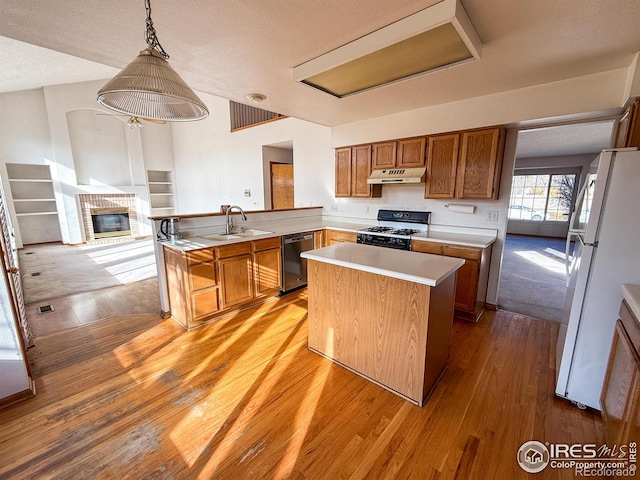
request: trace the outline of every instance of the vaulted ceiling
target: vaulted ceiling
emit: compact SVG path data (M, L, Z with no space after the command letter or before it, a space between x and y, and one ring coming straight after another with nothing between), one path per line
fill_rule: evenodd
M461 0L483 44L482 59L340 99L293 81L293 67L438 2L434 0L331 0L261 1L253 0L183 1L152 0L152 17L161 44L170 55L170 64L194 89L244 103L248 93L259 92L269 97L260 107L291 116L331 126L388 114L561 80L629 66L640 47L640 10L636 0L548 0L526 1L500 0ZM0 92L108 77L130 62L144 46L145 14L143 0L57 0L51 3L38 0L0 1L0 49L3 67L0 71Z

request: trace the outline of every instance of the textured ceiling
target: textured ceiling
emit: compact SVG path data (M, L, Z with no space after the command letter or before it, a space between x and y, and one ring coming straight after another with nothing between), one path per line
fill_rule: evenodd
M201 0L152 0L152 15L160 42L171 56L170 64L195 89L244 103L249 92L261 92L269 97L263 106L269 110L326 125L336 125L411 109L454 101L629 66L640 45L640 10L636 0L548 0L526 1L500 0L461 0L483 43L482 59L345 98L339 99L292 81L292 67L433 4L436 0L321 0L273 1L223 0L208 2ZM0 35L52 50L48 54L4 40L0 44L3 67L0 71L0 91L33 87L42 84L62 83L111 76L111 70L100 65L121 68L132 60L144 46L145 14L143 0L58 0L51 2L36 0L0 0ZM77 59L58 55L53 52L61 52Z
M611 146L611 138L614 125L614 121L603 121L532 129L520 131L518 135L516 154L517 158L560 156L597 153Z
M261 108L329 126L490 94L629 66L640 47L640 9L636 0L548 0L526 1L500 0L461 0L483 43L482 59L340 99L293 81L293 67L433 4L438 0L405 0L399 3L386 0L286 0L262 1L222 0L211 2L200 0L152 0L152 17L161 44L170 55L170 64L194 89L247 104L246 94L257 91L268 96ZM57 0L53 2L0 0L0 59L0 92L110 77L131 61L144 46L145 13L143 0ZM522 154L545 139L546 145L582 144L583 134L559 137L551 131L537 129L524 135L519 149ZM599 133L583 132L591 141L607 135L601 125Z

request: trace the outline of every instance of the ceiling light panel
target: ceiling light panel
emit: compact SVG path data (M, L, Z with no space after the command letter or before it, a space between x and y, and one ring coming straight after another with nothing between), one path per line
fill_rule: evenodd
M340 98L418 75L479 58L481 43L459 0L445 0L294 68L294 79Z

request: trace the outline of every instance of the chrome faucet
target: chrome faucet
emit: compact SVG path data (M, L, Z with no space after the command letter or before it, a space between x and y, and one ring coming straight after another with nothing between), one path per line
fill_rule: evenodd
M236 209L241 213L243 221L246 221L247 219L246 215L242 208L236 205L232 205L226 209L226 220L225 224L226 226L225 234L228 234L227 235L231 233L233 229L233 221L230 215L231 210L235 208Z

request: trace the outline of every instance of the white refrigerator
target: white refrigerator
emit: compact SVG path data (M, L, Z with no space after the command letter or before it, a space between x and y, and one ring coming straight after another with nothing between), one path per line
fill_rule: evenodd
M640 152L633 148L602 151L597 161L597 175L589 174L572 216L567 244L574 240L574 252L569 257L570 263L568 289L565 314L561 325L557 348L558 364L556 394L572 401L582 408L586 406L601 410L599 401L615 326L622 297L620 286L625 283L640 284Z

